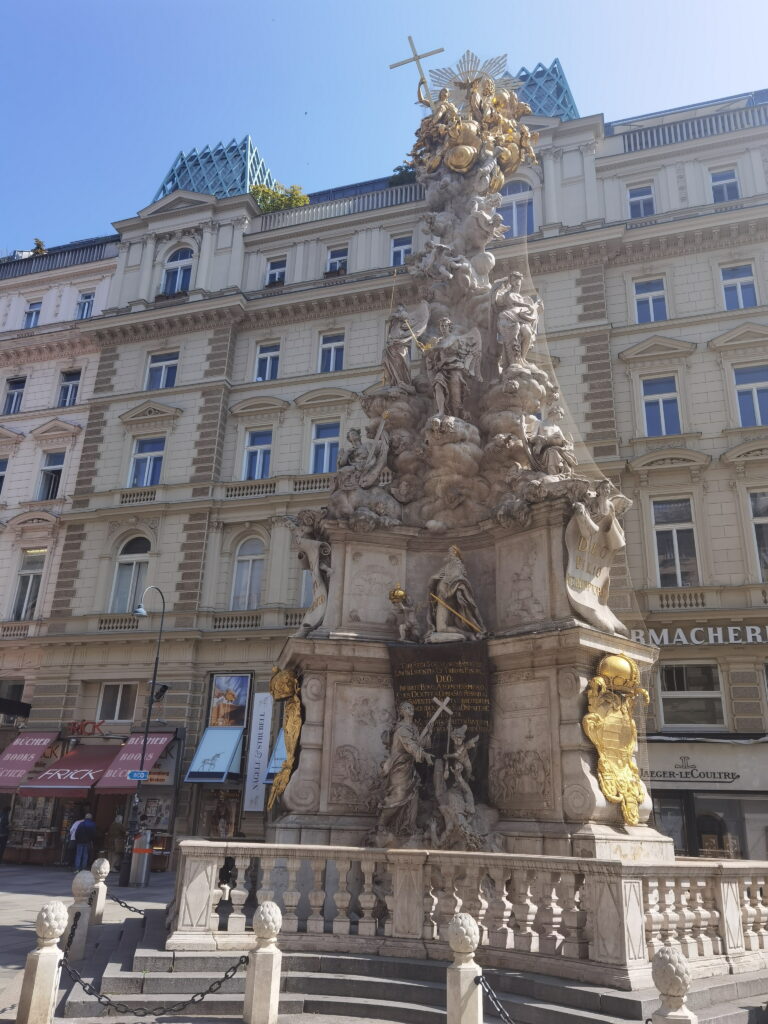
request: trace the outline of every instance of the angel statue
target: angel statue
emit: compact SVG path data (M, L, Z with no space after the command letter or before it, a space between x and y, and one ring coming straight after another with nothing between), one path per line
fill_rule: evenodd
M429 316L429 308L426 301L421 301L411 310L400 304L387 321L387 340L383 355L384 384L389 386L398 388L403 392L411 394L415 391L412 381L409 362L409 353L411 344L419 345L419 339L426 328Z
M522 295L519 290L523 279L523 274L516 270L507 278L502 278L494 283L492 296L493 306L496 311L496 335L500 367L502 372L512 365L528 365L527 356L536 339L539 317L543 304L540 299Z

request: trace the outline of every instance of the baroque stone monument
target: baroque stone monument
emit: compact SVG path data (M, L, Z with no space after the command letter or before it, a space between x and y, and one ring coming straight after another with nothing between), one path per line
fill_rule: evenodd
M305 512L293 524L298 555L313 577L313 603L280 657L280 668L301 681L302 734L269 836L279 842L391 845L630 858L672 858L672 843L646 825L651 805L635 763L637 729L632 710L645 693L638 673L652 663L652 652L626 638L627 630L608 604L612 561L626 544L620 519L631 503L592 467L581 470L552 367L537 336L544 305L525 280L526 266L500 276L489 245L506 231L497 209L503 185L523 163L536 164L536 135L522 121L531 112L506 81L494 78L498 63L466 54L456 67L432 73L441 90L433 97L422 74L417 96L426 109L411 156L425 194L425 246L410 259L408 285L386 324L382 347L382 379L359 398L369 422L365 432L349 430L325 513Z

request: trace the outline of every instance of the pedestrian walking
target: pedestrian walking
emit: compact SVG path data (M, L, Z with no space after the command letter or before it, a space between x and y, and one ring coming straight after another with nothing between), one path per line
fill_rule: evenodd
M3 857L10 833L10 810L9 806L4 806L0 811L0 863Z
M91 850L91 846L96 834L96 826L91 813L86 813L84 819L78 824L74 834L74 839L76 844L74 868L78 871L88 868L90 859Z
M108 855L112 869L117 870L119 869L125 849L126 833L122 815L117 814L108 829L106 834L107 842Z

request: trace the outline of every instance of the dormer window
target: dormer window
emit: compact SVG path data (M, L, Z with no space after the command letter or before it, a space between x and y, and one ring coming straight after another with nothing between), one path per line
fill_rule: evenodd
M166 266L162 290L162 294L168 296L188 291L190 286L193 255L192 248L181 248L172 253L166 262Z

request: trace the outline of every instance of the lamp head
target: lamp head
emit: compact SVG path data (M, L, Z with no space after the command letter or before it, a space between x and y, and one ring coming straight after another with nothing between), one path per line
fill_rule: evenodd
M140 618L148 617L148 613L143 604L141 603L135 607L133 611L133 615Z

